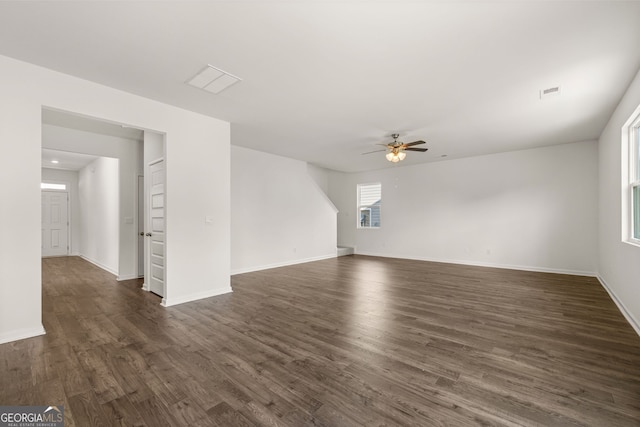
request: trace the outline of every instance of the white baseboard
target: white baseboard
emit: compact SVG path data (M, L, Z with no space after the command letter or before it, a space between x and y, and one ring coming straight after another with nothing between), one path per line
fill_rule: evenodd
M597 277L597 272L575 270L538 267L505 264L473 261L443 259L423 257L417 257L402 255L394 255L366 252L355 251L359 255L391 258L395 258L424 261L475 266L496 268L548 273L562 274L593 277Z
M351 255L355 253L355 248L351 247L339 246L337 248L337 256L344 256Z
M607 292L610 296L620 311L639 336L640 336L640 323L630 311L626 307L622 301L618 298L614 291L610 288L606 282L602 277L598 275L597 278L603 287Z
M10 342L29 338L46 334L45 328L41 324L41 326L35 328L31 328L23 329L7 332L0 334L0 344L2 344Z
M84 255L79 255L81 258L104 270L112 274L117 277L119 273L106 266L97 261L91 259Z
M231 275L243 274L253 272L275 268L294 265L299 264L316 261L328 259L337 257L337 250L336 253L314 257L307 258L303 259L292 260L279 263L275 263L271 264L258 266L232 270Z
M137 279L140 277L136 274L131 274L129 275L119 276L117 277L117 281L121 281Z
M148 283L144 282L142 286L142 290L146 291L150 291L150 287Z
M230 286L227 287L204 292L187 295L181 297L169 299L165 297L162 299L161 306L168 307L190 302L220 295L232 292L232 290Z

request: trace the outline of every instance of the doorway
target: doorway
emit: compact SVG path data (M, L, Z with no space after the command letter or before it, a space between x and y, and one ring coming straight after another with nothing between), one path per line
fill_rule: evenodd
M70 255L80 256L117 276L118 280L138 279L136 256L137 252L137 216L135 199L138 174L143 175L142 157L138 153L142 145L143 132L139 129L125 128L117 124L45 107L42 111L42 178L63 176L72 183L70 198L71 228Z

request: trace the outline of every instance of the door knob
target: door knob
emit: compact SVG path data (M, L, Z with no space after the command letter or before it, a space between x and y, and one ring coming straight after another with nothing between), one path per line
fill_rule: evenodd
M140 237L141 236L144 236L145 235L144 232L139 232Z
M147 232L145 235L148 237L152 236L152 233L151 232Z

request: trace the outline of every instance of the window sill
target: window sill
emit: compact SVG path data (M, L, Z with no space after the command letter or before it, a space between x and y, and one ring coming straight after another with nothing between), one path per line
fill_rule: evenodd
M626 240L622 242L625 243L635 247L640 248L640 240L632 239L628 239L630 240Z

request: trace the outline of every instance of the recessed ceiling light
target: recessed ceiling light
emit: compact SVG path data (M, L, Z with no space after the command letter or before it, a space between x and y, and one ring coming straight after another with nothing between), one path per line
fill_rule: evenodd
M53 164L57 164L60 162L57 160L51 160L51 163Z
M240 78L213 66L208 65L186 83L197 88L205 90L212 93L216 94L242 80Z

